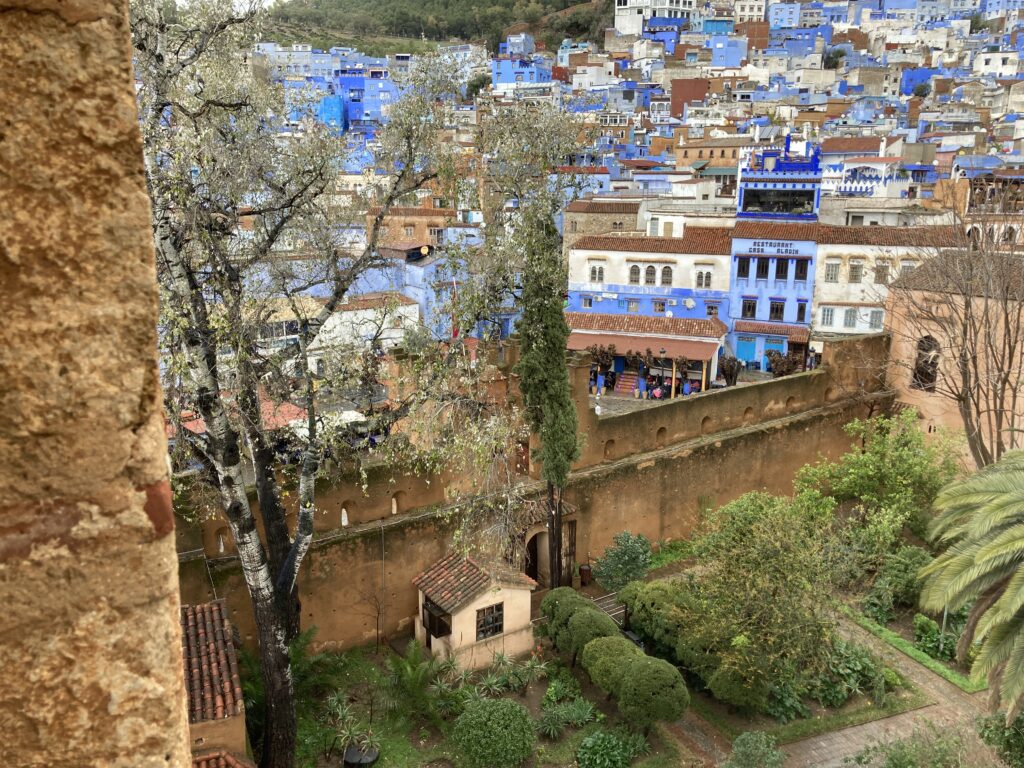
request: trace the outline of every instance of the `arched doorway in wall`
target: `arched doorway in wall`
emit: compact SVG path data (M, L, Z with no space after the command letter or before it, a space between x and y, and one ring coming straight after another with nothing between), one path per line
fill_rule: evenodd
M528 533L526 542L524 564L524 571L526 575L538 582L539 586L543 588L550 585L550 571L548 541L548 532L543 529Z

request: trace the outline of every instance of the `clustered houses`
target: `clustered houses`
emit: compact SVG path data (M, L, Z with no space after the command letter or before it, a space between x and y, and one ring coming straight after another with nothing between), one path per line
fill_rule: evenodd
M613 26L605 30L603 44L566 39L557 50L547 50L524 31L510 36L492 57L482 47L463 43L445 49L462 82L490 78L483 94L463 100L452 135L469 157L476 153L474 130L486 102L505 105L542 100L582 116L596 138L558 171L572 175L583 192L558 217L568 269L567 312L601 314L623 334L635 318L716 319L727 327L719 354L737 356L748 368L767 369L771 350L809 360L829 336L884 330L887 282L917 265L926 250L951 241L949 227L959 226L978 241L1015 242L1021 232L1007 217L1018 210L1024 167L1024 79L1019 79L1023 16L1018 4L951 0L830 0L826 2L699 2L687 0L615 0ZM370 58L351 48L315 49L266 43L257 46L257 58L287 87L321 94L317 115L346 135L353 148L345 188L355 195L374 183L368 168L375 135L401 94L400 77L414 59L404 54ZM479 242L483 214L427 192L390 213L380 250L395 266L355 288L367 293L395 292L418 305L421 320L438 334L448 331L440 306L461 277L443 271L445 249ZM512 309L489 329L504 336L514 332L515 314Z

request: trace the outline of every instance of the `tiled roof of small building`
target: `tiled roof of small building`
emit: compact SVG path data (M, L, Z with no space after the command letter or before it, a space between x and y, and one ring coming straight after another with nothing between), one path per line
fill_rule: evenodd
M867 136L865 137L834 137L823 139L820 151L824 154L836 154L877 152L881 144L881 137L875 136ZM887 136L887 145L891 140Z
M566 211L571 213L608 214L636 214L640 207L640 202L605 201L594 199L580 199L572 202L567 206Z
M727 326L718 318L674 318L659 316L619 315L584 312L566 312L565 316L570 329L577 331L599 331L636 334L719 339L728 332Z
M227 751L222 750L220 751L193 755L192 762L193 768L255 768L254 764L246 760L239 758Z
M199 605L182 605L181 618L185 679L190 724L231 717L243 713L244 707L236 654L232 639L232 632L225 601L222 599Z
M770 222L738 221L733 231L733 237L738 238L766 240L781 240L814 241L816 236L817 224L775 223Z
M791 342L800 343L808 342L810 333L807 327L755 321L747 321L737 320L735 324L735 331L739 333L752 333L766 335L786 336Z
M413 583L427 597L445 611L451 613L487 590L495 582L532 589L536 586L536 582L524 574L509 569L499 568L485 569L470 558L454 552L413 578Z
M958 238L955 228L948 226L899 227L895 226L849 226L817 225L816 241L821 244L838 245L864 245L898 247L953 247L962 242L962 238Z
M596 250L620 252L690 254L711 255L729 255L731 251L731 230L723 227L700 227L687 225L681 237L671 237L592 235L581 237L572 244L574 249Z

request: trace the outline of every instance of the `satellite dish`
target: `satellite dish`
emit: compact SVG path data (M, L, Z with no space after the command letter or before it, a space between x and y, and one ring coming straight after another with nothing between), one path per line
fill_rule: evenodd
M687 309L693 309L695 306L695 301L692 299L686 299L684 303Z
M673 317L673 313L671 310L667 310L665 314L665 315L667 318L671 318Z
M429 253L429 246L425 245L423 245L420 249L420 254L426 257Z

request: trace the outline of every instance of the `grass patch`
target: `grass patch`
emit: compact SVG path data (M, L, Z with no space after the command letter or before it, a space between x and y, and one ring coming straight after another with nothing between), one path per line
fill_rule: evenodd
M751 730L763 731L774 736L779 744L786 744L823 734L870 722L917 709L932 703L931 699L919 689L908 684L902 695L892 697L883 707L876 706L866 697L854 706L819 716L764 727L750 726L741 727L702 697L692 697L691 709L719 731L731 741L743 732Z
M900 635L876 623L846 606L842 606L841 610L860 627L885 642L889 645L967 693L974 693L988 689L987 681L970 678L950 668L943 663L929 656Z
M667 543L660 544L657 552L653 553L649 570L653 571L679 561L684 560L692 556L692 542L685 540L675 540Z
M651 736L656 736L660 746L659 752L639 759L631 764L631 768L678 768L682 763L679 747L674 739L659 724L652 727Z
M604 727L602 723L592 722L573 732L565 734L558 740L553 742L543 738L539 738L536 752L538 765L550 765L559 766L574 765L577 751L580 744L586 736Z

